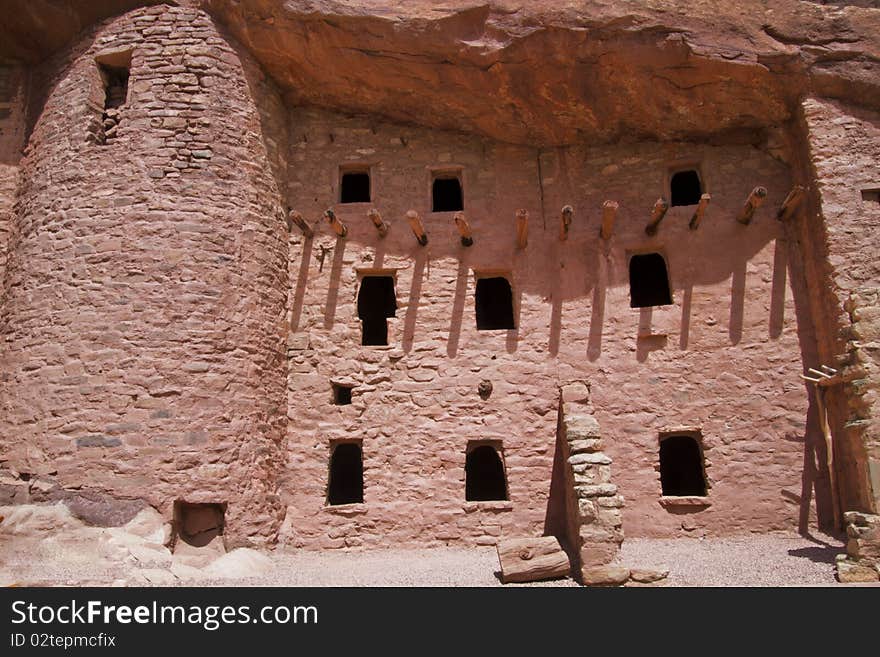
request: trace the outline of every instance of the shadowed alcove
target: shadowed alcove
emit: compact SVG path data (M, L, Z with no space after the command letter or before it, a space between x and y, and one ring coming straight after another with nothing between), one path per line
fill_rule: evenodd
M362 450L360 443L339 443L334 446L331 452L327 501L329 505L338 505L358 503L362 503L364 498Z
M477 445L468 451L466 459L466 501L475 501L506 500L508 495L503 463L497 450L491 445Z

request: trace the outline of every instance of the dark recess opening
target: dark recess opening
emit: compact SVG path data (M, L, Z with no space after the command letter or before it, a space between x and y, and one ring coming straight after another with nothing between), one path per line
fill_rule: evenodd
M115 138L118 127L121 120L121 108L125 103L127 96L129 77L129 68L112 66L105 64L99 64L100 71L104 84L105 93L104 108L102 116L102 122L97 135L97 143L104 144Z
M667 270L664 258L658 253L633 255L630 260L629 268L631 307L635 308L668 305L672 303Z
M432 210L435 212L458 211L463 210L463 197L460 179L456 177L439 177L434 179L432 187Z
M477 278L475 297L477 330L491 330L514 329L514 318L512 290L509 281L505 277Z
M127 96L127 92L129 77L129 69L125 67L117 67L101 64L100 66L102 75L105 83L105 95L104 110L118 108L124 104Z
M352 391L354 387L340 384L332 384L333 394L333 400L335 405L348 405L352 403Z
M226 503L189 503L182 501L175 501L173 510L174 526L177 538L194 547L203 547L207 545L215 538L222 535L225 523Z
M694 205L699 203L702 193L702 187L698 173L694 170L687 170L674 173L671 178L670 185L671 206L679 206Z
M362 320L362 345L374 346L388 344L387 325L387 317L395 317L397 308L394 281L391 276L364 276L361 281L357 302L358 317Z
M369 202L371 200L370 191L370 176L368 172L348 172L342 174L340 189L340 203L347 203Z
M666 496L705 496L707 491L704 470L702 452L698 441L690 436L669 436L660 441L660 462L662 494Z
M489 445L482 445L474 448L467 453L465 466L466 474L466 501L507 500L507 490L503 465L500 457L495 448Z
M363 503L363 474L362 451L360 444L356 443L341 443L334 446L331 454L328 493L328 504L333 505Z

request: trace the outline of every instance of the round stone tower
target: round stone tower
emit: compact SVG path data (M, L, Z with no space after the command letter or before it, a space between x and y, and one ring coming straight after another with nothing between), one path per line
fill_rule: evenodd
M282 191L284 117L278 95L258 67L222 33L207 14L191 8L158 6L137 10L98 26L78 45L43 65L31 90L31 132L23 160L2 299L2 382L0 386L0 458L31 480L31 498L62 499L79 505L98 522L121 522L140 506L150 503L170 516L175 503L216 504L224 510L227 545L264 544L273 541L283 515L276 493L276 475L283 462L286 416L285 312L287 289L287 242Z

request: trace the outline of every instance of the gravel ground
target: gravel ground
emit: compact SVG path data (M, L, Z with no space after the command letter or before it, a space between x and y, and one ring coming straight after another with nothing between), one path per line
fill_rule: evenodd
M626 566L669 570L668 586L771 586L836 585L834 574L834 556L843 551L843 543L832 537L820 535L808 539L791 533L721 538L691 539L626 539L619 561ZM388 550L357 552L270 552L271 567L261 575L232 580L224 579L176 580L181 585L293 586L500 586L495 548L437 548L414 550ZM131 567L121 563L105 552L88 543L59 544L51 540L38 542L0 540L0 574L7 583L15 581L25 584L100 585L133 583ZM540 586L575 586L571 579L533 584Z
M834 557L845 549L840 541L828 536L819 536L811 540L792 533L709 539L626 539L619 562L632 567L670 570L667 586L760 586L835 585ZM419 550L385 550L377 552L280 553L272 556L277 568L269 575L241 581L244 586L501 586L496 574L499 568L495 548L454 549L440 548ZM528 586L576 586L572 579L535 583Z
M692 539L627 539L624 543L620 559L621 563L635 567L669 570L668 586L781 586L836 585L834 571L835 555L845 551L843 543L834 537L818 534L809 539L795 534L770 534L720 538Z
M358 552L301 552L278 553L271 556L276 567L271 572L256 578L249 578L235 583L247 586L376 586L475 587L502 586L495 573L500 570L495 547L465 548L400 549ZM529 586L577 586L572 579L534 583Z

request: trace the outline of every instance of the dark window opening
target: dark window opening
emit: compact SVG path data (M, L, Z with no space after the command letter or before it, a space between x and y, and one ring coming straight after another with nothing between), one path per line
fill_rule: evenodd
M335 405L350 405L352 402L352 394L353 386L351 386L340 384L332 384L333 396L333 401Z
M631 257L629 267L631 307L635 308L668 305L672 302L667 270L664 258L658 253L635 255Z
M395 317L397 308L394 281L391 276L363 276L358 294L357 305L358 316L362 322L362 345L373 346L388 345L387 317Z
M678 171L671 176L670 187L671 206L679 206L694 205L699 203L702 193L702 187L698 173L694 170Z
M363 473L362 450L359 443L341 443L334 446L331 454L328 490L328 504L337 505L359 503L363 503Z
M707 491L701 447L696 439L690 436L669 436L660 441L660 463L662 494L666 496L705 496Z
M477 278L475 299L477 330L498 330L515 328L514 321L513 299L511 285L505 277Z
M463 194L460 179L457 177L439 177L434 179L432 186L432 210L436 212L459 211L463 210Z
M118 127L121 119L122 107L125 103L127 98L129 77L129 69L125 67L110 66L105 64L99 64L101 76L103 80L105 93L104 108L102 116L102 122L97 138L98 143L105 143L115 138Z
M861 192L862 200L869 202L880 203L880 187L875 189L863 189Z
M368 172L347 172L342 174L340 188L340 203L347 203L369 202L371 200L370 187L370 176Z
M495 448L489 445L481 445L469 451L466 457L466 501L507 500L507 489L503 464L499 455Z
M175 501L173 511L175 538L195 547L204 547L217 537L222 535L224 530L226 503L189 503L181 501Z

